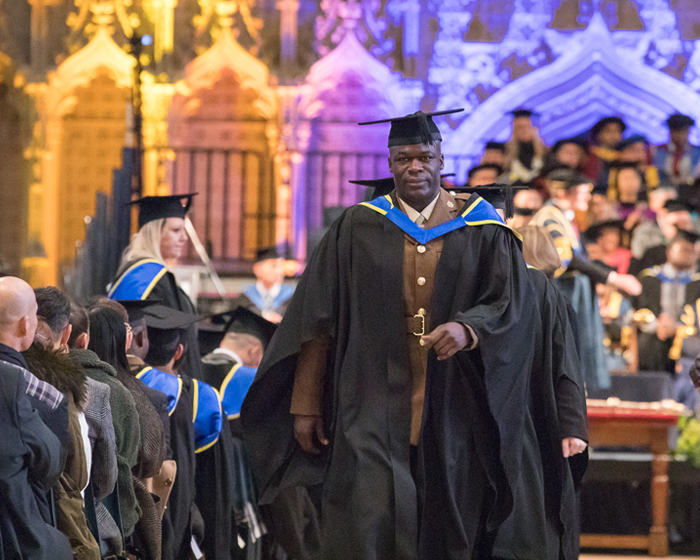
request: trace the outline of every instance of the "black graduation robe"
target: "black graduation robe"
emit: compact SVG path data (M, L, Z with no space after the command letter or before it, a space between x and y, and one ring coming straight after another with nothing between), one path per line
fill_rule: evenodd
M587 441L587 426L585 388L569 318L567 301L541 271L530 269L541 319L541 327L538 331L530 383L530 398L524 435L526 439L515 497L514 510L497 532L492 554L499 558L518 560L574 560L578 559L579 537L577 528L575 487L580 482L587 460L587 451L575 460L583 466L573 474L568 460L563 457L561 441L566 437L575 437Z
M166 269L160 264L153 261L142 260L129 263L123 267L120 275L113 281L109 294L110 299L126 300L139 299L161 300L162 304L185 313L196 315L196 308L188 296L179 286L173 273ZM201 372L201 365L196 323L187 327L184 343L185 347L185 357L182 368L197 379ZM136 267L140 263L144 263L143 267ZM129 282L123 281L129 275ZM155 280L155 284L150 283Z
M281 325L272 340L242 408L244 437L263 502L270 502L282 487L322 485L322 558L362 559L469 558L482 529L494 530L511 512L512 492L519 468L537 311L527 271L514 232L492 220L447 232L436 274L431 313L436 326L453 320L472 326L479 340L478 348L439 362L434 352L429 353L422 434L416 454L418 484L411 475L410 452L411 381L409 372L403 292L404 231L379 213L361 205L349 208L334 224L312 256ZM302 344L324 334L333 337L333 348L325 392L325 423L332 443L317 457L302 452L294 438L290 405L297 358ZM464 205L470 208L477 196Z
M643 371L666 371L670 373L675 373L675 361L668 357L675 337L664 340L660 340L655 333L639 332L638 337L639 359L639 368ZM657 317L662 313L661 302L661 290L662 280L660 267L653 267L642 272L639 278L642 285L642 293L633 299L632 303L635 310L648 309ZM700 315L700 275L694 274L692 280L686 286L684 303L691 306L695 315L695 325L697 330L698 315Z

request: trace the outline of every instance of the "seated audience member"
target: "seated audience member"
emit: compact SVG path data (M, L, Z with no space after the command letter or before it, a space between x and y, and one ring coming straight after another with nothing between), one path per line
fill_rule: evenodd
M667 201L676 199L677 195L675 189L665 187L661 187L649 195L649 208L654 214L654 219L645 221L638 225L634 230L631 241L631 248L633 255L636 259L641 259L647 249L665 243L665 237L660 225L664 222L667 212L665 205ZM675 229L671 236L675 235Z
M38 307L37 313L40 318L35 341L23 354L31 371L41 379L49 383L61 391L68 402L69 426L73 443L67 450L67 458L63 473L53 488L57 527L69 538L75 559L96 560L100 559L100 548L89 529L84 511L83 492L88 484L92 461L92 455L89 440L89 429L84 412L88 396L88 387L85 374L77 361L62 350L67 343L71 331L69 323L70 311L70 300L58 288L48 287L35 290Z
M87 348L90 338L90 322L86 310L77 304L72 303L70 323L72 328L71 339L74 345L70 349L70 355L77 359L88 377L105 384L111 389L109 395L117 456L117 479L116 488L118 489L122 526L125 536L131 535L141 514L135 493L133 477L131 471L137 463L140 445L140 432L138 412L133 398L130 393L117 378L117 371L109 364L103 361L92 351ZM112 550L121 548L121 535L104 507L100 505L97 509L97 516L101 540L106 541ZM107 526L112 527L111 531L105 530Z
M616 162L610 172L610 181L608 187L608 197L614 205L614 209L618 217L622 219L626 230L631 231L642 221L654 219L654 214L645 202L639 200L642 186L642 178L635 163Z
M621 141L614 147L619 153L617 162L626 163L634 163L638 170L642 180L641 192L645 201L647 195L658 187L660 182L658 171L654 166L650 164L649 146L645 137L640 135L635 135Z
M492 141L488 141L485 146L484 151L479 165L488 164L496 165L503 169L506 164L506 148L504 143Z
M0 445L0 552L3 558L21 558L29 560L69 560L73 558L70 540L51 525L46 496L63 472L65 457L63 442L54 432L59 431L66 442L70 442L67 419L67 409L62 393L28 372L21 352L29 348L34 339L37 325L35 296L30 286L18 278L4 276L0 282L0 419L3 435ZM59 424L50 429L46 422Z
M654 163L659 171L661 180L669 183L675 186L692 184L700 173L700 147L690 144L688 139L690 128L696 124L691 117L680 114L671 114L666 122L670 135L670 141L666 144L657 147Z
M661 265L666 262L667 254L666 247L670 240L676 236L678 229L690 231L695 231L695 225L691 213L691 207L685 203L677 200L670 199L664 204L665 214L660 221L659 225L664 237L662 241L659 245L648 248L644 253L641 259L631 267L630 273L637 274L643 270L656 266Z
M514 229L527 226L530 222L532 218L542 206L543 202L541 194L537 190L531 189L518 191L514 197L514 216L507 224Z
M481 165L471 168L468 173L468 185L472 187L492 184L496 183L498 179L503 173L503 169L499 166L495 164L481 164Z
M667 260L665 264L644 270L640 275L642 286L642 293L632 301L636 310L635 321L640 329L639 340L639 370L676 372L676 360L684 356L693 359L700 351L696 329L697 323L696 311L700 302L700 278L695 272L698 260L697 252L698 234L691 231L679 230L667 246Z
M590 200L586 218L586 229L592 224L606 219L619 218L607 195L607 185L598 185L592 189L591 194L591 200Z
M506 166L509 172L509 182L514 183L520 181L524 183L529 183L537 177L542 169L546 148L536 128L532 122L532 118L535 114L531 111L526 109L519 109L512 112L513 118L512 135L506 144Z
M547 155L548 163L550 167L554 164L560 164L577 171L581 171L586 161L587 151L586 143L582 140L578 138L570 138L557 141Z
M284 257L276 247L268 247L257 251L256 258L253 268L253 272L256 277L256 283L246 287L243 292L237 299L236 303L243 306L273 322L279 323L284 315L294 292L294 287L284 283Z
M622 140L622 135L626 129L626 125L623 120L618 117L605 117L596 123L592 128L589 134L589 139L591 144L586 162L583 169L583 173L595 184L607 183L609 169L611 164L618 159L618 153L615 149L616 144Z
M135 527L134 544L140 554L147 558L157 558L161 556L161 525L153 497L146 487L145 480L158 474L166 457L166 444L163 424L158 413L146 394L144 384L131 375L126 353L131 344L131 334L128 323L128 315L123 306L112 300L103 298L93 303L88 309L90 336L88 347L102 360L112 365L117 373L117 378L127 389L136 403L140 434L140 442L136 465L132 469L135 495L142 514L141 518Z
M585 233L587 241L586 249L591 259L598 260L611 267L619 274L626 274L629 268L631 259L631 251L623 246L624 222L621 220L609 219L592 224Z

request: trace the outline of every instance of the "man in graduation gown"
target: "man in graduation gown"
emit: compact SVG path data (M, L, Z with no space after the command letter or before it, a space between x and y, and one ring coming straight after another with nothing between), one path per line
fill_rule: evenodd
M635 311L635 321L641 331L638 336L639 358L639 369L647 371L665 371L675 373L677 360L686 355L691 361L700 351L700 346L697 334L697 323L700 310L700 276L695 272L697 267L697 244L699 237L695 232L680 230L667 247L667 260L665 264L644 270L640 275L642 293L632 301Z
M670 135L670 141L666 144L657 147L654 162L659 171L660 179L675 186L684 185L691 185L700 172L700 147L690 144L688 139L690 128L695 125L695 120L686 115L676 113L669 116L666 122Z
M236 303L257 313L272 322L279 323L287 309L291 297L294 292L294 287L284 284L284 259L275 246L257 251L255 264L253 266L253 271L256 277L256 283L246 287L242 294L237 298Z
M484 544L484 532L495 530L511 511L514 482L519 468L528 386L537 316L527 271L515 236L487 202L475 195L463 204L440 187L441 137L429 114L418 113L391 123L389 164L397 188L391 195L349 208L330 230L310 260L283 322L274 336L242 408L243 434L264 503L272 500L281 487L322 485L321 554L323 558L364 559L468 558Z

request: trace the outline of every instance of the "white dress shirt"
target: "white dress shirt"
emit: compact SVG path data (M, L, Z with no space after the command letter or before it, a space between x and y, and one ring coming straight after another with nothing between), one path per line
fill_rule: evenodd
M218 348L213 351L214 354L222 354L228 356L234 360L237 363L242 365L243 361L238 354L228 349L224 348Z
M439 193L421 212L417 211L399 197L397 197L402 211L408 216L411 221L415 223L420 227L424 227L424 225L430 218L439 198Z

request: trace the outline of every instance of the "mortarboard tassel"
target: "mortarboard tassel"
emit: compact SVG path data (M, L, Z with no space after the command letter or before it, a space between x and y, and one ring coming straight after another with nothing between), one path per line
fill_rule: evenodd
M504 186L504 190L503 194L505 201L505 215L506 219L511 219L514 215L514 190L512 185L508 184Z
M428 125L428 115L420 111L416 113L419 130L421 140L421 144L433 146L434 140Z

